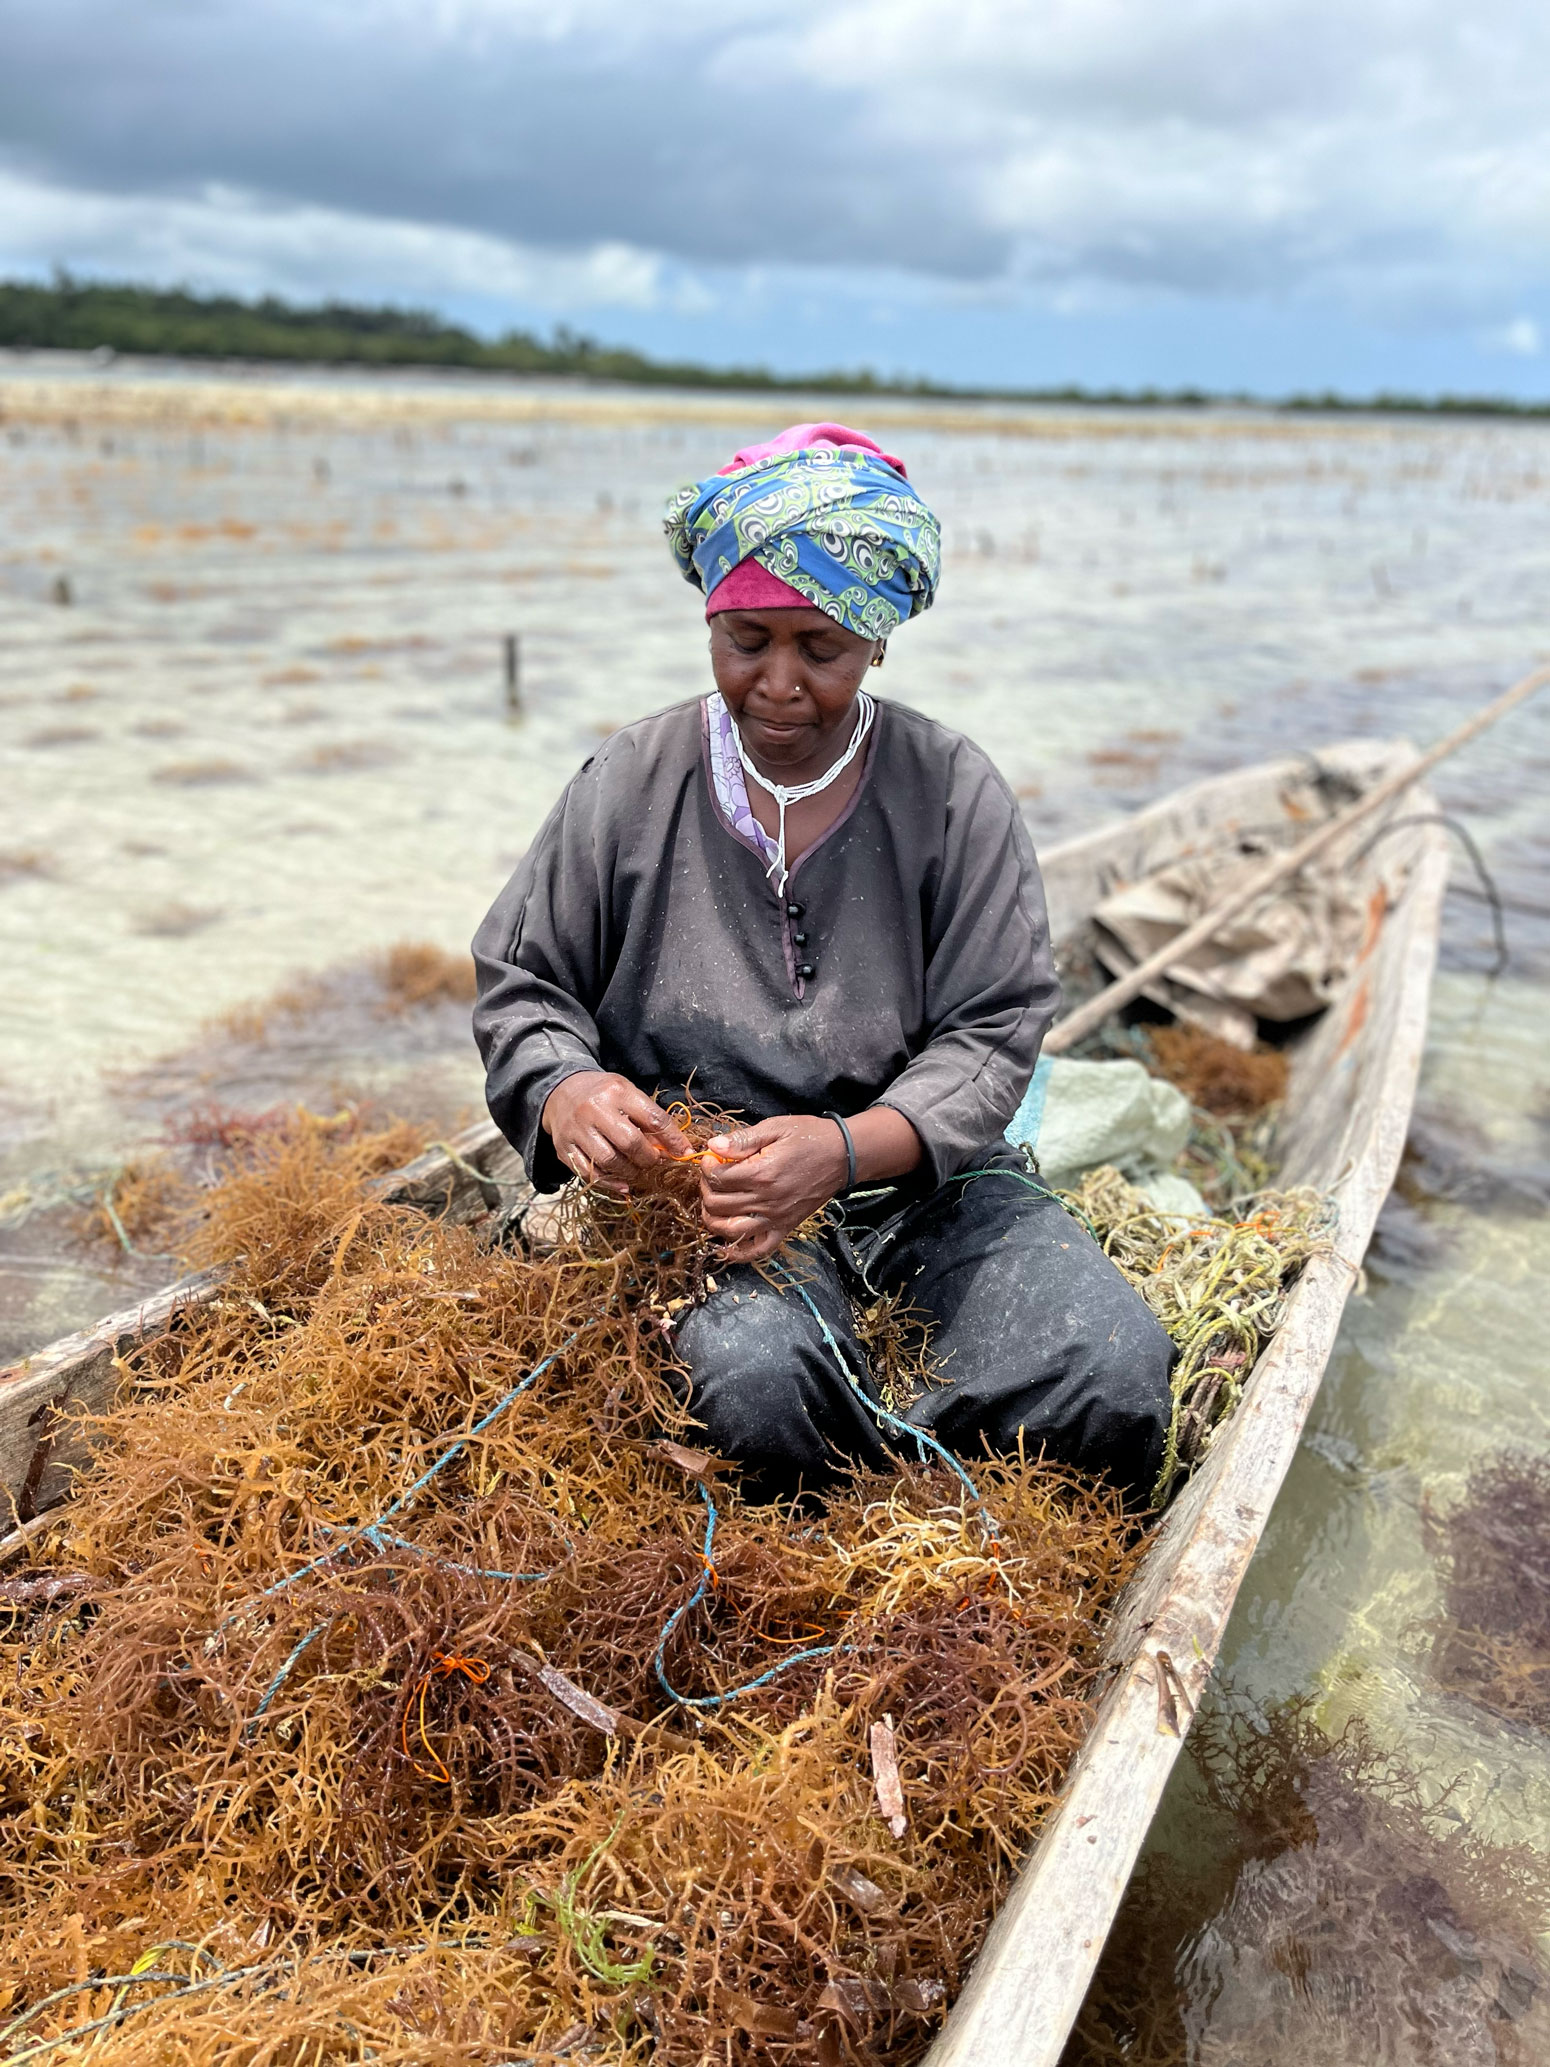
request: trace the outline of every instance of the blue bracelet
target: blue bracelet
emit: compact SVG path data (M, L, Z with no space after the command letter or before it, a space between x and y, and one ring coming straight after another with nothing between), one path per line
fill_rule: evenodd
M833 1121L839 1128L843 1138L847 1159L847 1177L844 1189L839 1195L843 1197L855 1189L858 1175L857 1160L854 1142L847 1122L838 1112L828 1111L822 1115Z

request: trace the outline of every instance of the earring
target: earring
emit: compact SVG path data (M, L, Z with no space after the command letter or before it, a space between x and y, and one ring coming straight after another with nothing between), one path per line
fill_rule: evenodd
M886 641L879 643L878 649L869 663L870 667L879 668L883 666L886 655Z

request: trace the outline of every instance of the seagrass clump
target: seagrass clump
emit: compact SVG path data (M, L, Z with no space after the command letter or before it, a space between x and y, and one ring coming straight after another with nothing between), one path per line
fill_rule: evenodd
M327 2061L909 2061L925 2050L1085 1732L1105 1613L1137 1556L1137 1527L1114 1494L1027 1457L971 1464L978 1500L936 1462L852 1482L821 1512L751 1503L685 1424L673 1347L674 1319L716 1268L698 1228L693 1167L668 1167L649 1196L575 1199L543 1254L503 1248L383 1200L372 1179L416 1144L302 1117L239 1140L190 1240L190 1261L237 1260L220 1303L126 1360L121 1401L95 1428L96 1460L54 1526L0 1576L0 2018L10 2058L321 2067Z

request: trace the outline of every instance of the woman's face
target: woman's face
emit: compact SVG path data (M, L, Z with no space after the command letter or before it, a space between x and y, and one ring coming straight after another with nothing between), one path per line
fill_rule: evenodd
M710 619L710 651L715 681L756 764L781 780L798 783L824 773L848 742L857 694L867 669L881 642L863 638L812 607L722 611Z

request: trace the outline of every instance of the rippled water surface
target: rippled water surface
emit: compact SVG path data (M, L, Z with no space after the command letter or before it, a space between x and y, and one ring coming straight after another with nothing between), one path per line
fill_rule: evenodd
M0 365L0 955L0 1194L41 1198L128 1154L180 1106L216 1094L243 1102L364 1085L453 1114L479 1097L460 1006L385 1013L370 957L403 938L462 944L571 771L609 728L704 686L703 623L660 538L665 493L784 418L857 407L432 380L188 375L34 360ZM979 739L996 757L1046 843L1207 769L1360 732L1433 737L1550 650L1550 429L1510 424L953 410L889 403L866 409L945 520L942 600L894 640L882 686ZM1550 1768L1542 1725L1449 1666L1444 1633L1464 1600L1449 1523L1492 1458L1550 1454L1542 1293L1550 1267L1550 696L1443 770L1438 791L1478 837L1507 897L1512 963L1491 981L1487 915L1460 864L1411 1156L1298 1458L1232 1621L1223 1672L1251 1704L1311 1692L1328 1733L1355 1716L1412 1771L1427 1801L1489 1842L1550 1841ZM1274 1975L1204 1960L1198 1916L1176 1949L1189 2009L1187 2051L1130 2058L1441 2060L1459 1998L1417 1967L1301 1982L1289 2002L1369 1986L1372 2019L1285 2021ZM134 1275L71 1255L54 1219L13 1210L0 1243L0 1352L19 1351L106 1308ZM1200 1777L1185 1763L1153 1846L1203 1889L1225 1870L1191 1810ZM1455 2058L1508 2059L1522 2019L1508 1990ZM326 979L266 1026L211 1021L309 971ZM1266 1870L1253 1904L1239 1886L1210 1930L1307 1902ZM1508 1677L1550 1668L1530 1629L1491 1635ZM1440 1910L1426 1928L1462 1973L1481 1964ZM520 638L522 717L505 711L501 652ZM1545 1555L1525 1494L1521 1561Z

